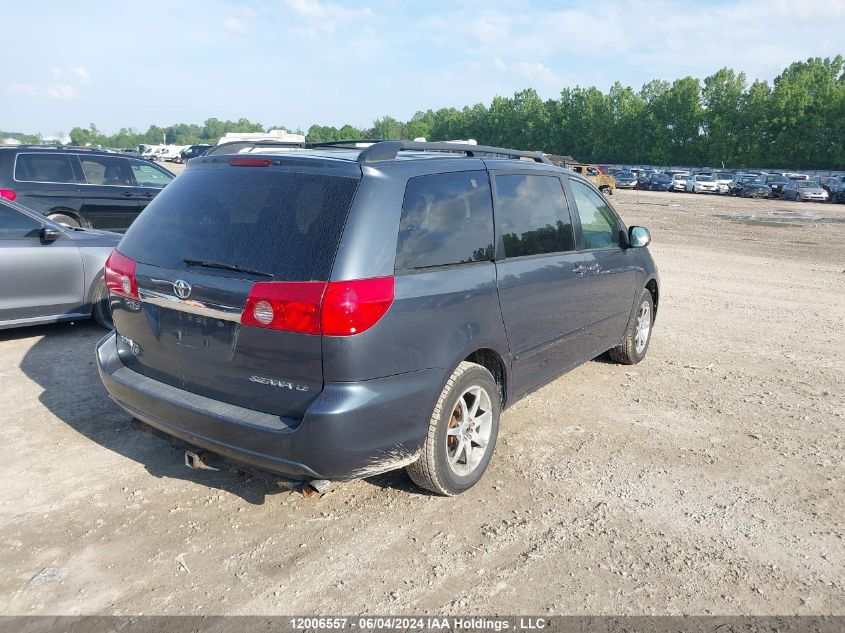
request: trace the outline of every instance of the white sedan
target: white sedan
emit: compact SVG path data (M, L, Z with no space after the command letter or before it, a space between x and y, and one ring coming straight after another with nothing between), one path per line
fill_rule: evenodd
M698 193L719 193L719 186L715 179L710 175L699 174L688 177L685 187L685 192Z
M672 176L672 187L671 187L673 191L685 191L687 181L690 176L688 173L677 173Z

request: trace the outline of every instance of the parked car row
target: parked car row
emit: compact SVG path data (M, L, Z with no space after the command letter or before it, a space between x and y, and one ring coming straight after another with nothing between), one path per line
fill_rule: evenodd
M750 198L779 198L796 201L845 202L845 176L831 176L812 180L803 174L717 171L702 171L695 173L683 170L667 170L661 171L636 168L627 169L609 168L607 172L615 178L617 188L709 194L729 195Z

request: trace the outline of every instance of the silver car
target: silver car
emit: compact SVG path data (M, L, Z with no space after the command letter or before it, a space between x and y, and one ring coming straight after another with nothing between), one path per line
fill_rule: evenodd
M824 202L828 200L829 195L827 191L820 186L817 182L810 180L793 180L782 188L782 195L785 200L804 201L815 201Z
M112 328L108 296L103 280L103 264L122 237L117 234L103 231L65 227L26 207L8 200L0 199L0 311L0 329L70 320L92 318L108 329Z

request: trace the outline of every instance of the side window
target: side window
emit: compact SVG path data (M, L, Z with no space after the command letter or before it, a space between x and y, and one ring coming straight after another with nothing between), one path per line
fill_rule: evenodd
M592 167L588 167L587 170L587 174L588 176L592 176L594 177L599 175L599 173L598 169Z
M162 188L174 179L166 172L146 162L136 159L128 159L137 185L141 187Z
M581 225L585 249L608 248L619 247L619 225L616 215L603 198L591 188L581 182L570 180L570 184L572 189Z
M561 252L574 250L573 232L561 182L556 176L525 175L497 175L495 179L497 195L496 220L504 245L504 254L506 258Z
M39 222L4 205L0 205L0 240L36 238L40 236L40 232L42 227Z
M491 195L486 171L469 171L417 177L410 179L406 188L400 223L395 264L396 270L403 270L489 260L493 258L493 220Z
M132 173L127 159L115 157L86 155L80 155L79 157L86 180L88 184L99 185L130 186L134 184Z
M57 183L76 183L69 157L65 154L31 153L22 153L17 155L14 177L16 181L27 181Z

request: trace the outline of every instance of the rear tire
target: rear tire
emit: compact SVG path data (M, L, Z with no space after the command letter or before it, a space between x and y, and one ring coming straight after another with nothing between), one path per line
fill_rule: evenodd
M105 284L104 279L101 278L97 283L92 300L92 318L101 326L109 330L114 329L110 308L109 297Z
M631 365L639 363L646 356L653 328L654 314L653 301L651 293L647 288L642 293L638 302L636 312L630 321L627 328L623 342L619 345L609 350L609 355L612 360L620 364Z
M601 193L606 196L611 196L612 194L612 188L608 186L603 186L600 190Z
M498 432L501 409L498 387L491 373L485 368L474 363L462 362L451 375L436 404L430 420L428 433L417 461L406 467L409 476L418 486L444 496L453 496L468 490L481 479L488 466L494 452Z

